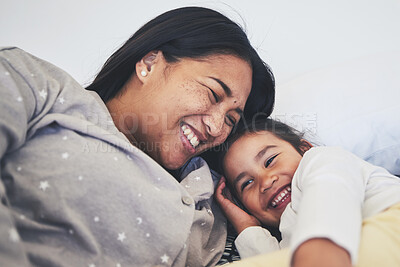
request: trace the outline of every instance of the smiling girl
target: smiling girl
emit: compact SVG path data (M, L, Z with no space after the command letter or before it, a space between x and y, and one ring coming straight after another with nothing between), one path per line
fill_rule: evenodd
M293 129L282 123L264 117L241 128L227 142L228 149L223 157L222 165L226 180L222 178L216 191L216 199L239 234L235 242L242 258L284 249L278 252L250 259L252 263L262 263L266 266L285 266L291 264L295 266L349 266L356 264L360 266L399 266L400 230L400 179L392 175L384 169L370 164L338 147L314 147ZM245 211L233 203L230 191L244 207ZM280 229L277 238L270 234L276 229Z

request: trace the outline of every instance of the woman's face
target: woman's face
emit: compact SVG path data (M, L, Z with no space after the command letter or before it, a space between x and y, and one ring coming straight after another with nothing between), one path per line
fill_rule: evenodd
M145 59L136 65L136 75L128 83L125 89L126 93L120 97L119 109L135 114L135 120L125 120L124 125L133 136L139 147L164 167L171 169L176 169L180 167L191 158L207 149L222 143L239 120L252 86L252 69L247 62L237 57L229 55L223 55L209 56L200 60L183 59L176 63L168 64L160 51L150 59ZM147 71L147 76L140 75L143 70Z
M243 135L231 145L223 161L223 166L227 181L235 191L235 194L252 215L266 226L278 227L280 222L280 218L285 208L291 201L291 184L293 177L302 157L291 144L266 131Z

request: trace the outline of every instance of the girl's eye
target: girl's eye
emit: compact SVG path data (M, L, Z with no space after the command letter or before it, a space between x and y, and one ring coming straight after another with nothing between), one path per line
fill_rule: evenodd
M265 163L265 167L267 168L279 154L277 154L267 160Z
M255 181L252 179L246 181L241 185L240 190L241 188L241 192L249 185Z

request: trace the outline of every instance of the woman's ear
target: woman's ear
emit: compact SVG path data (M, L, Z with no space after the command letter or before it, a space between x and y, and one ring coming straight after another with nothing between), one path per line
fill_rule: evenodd
M300 150L301 150L303 154L311 148L314 146L311 143L304 139L301 139Z
M136 63L136 74L139 79L141 82L145 82L146 78L152 73L156 64L161 61L164 60L163 55L161 51L151 51L143 57L140 61Z

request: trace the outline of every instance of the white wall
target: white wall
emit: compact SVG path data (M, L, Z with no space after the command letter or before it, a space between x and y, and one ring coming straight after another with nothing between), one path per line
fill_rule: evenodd
M118 1L104 0L0 0L0 46L18 46L65 69L82 84L89 83L107 57L137 29L151 18L169 9L189 5L198 5L214 8L226 14L241 24L245 24L251 41L258 49L262 57L272 68L279 85L307 72L349 60L400 49L400 0L337 0L333 1L317 0L268 0L246 1L242 0L222 1L159 0L145 1L122 0Z
M173 8L190 5L206 6L220 11L246 27L251 42L258 50L261 56L272 68L276 78L277 92L275 110L272 117L285 121L300 130L314 134L324 144L341 146L361 157L400 176L400 103L400 0L231 0L221 1L161 0L144 1L120 0L0 0L0 46L17 46L64 69L84 85L89 83L112 52L142 25L157 15Z

